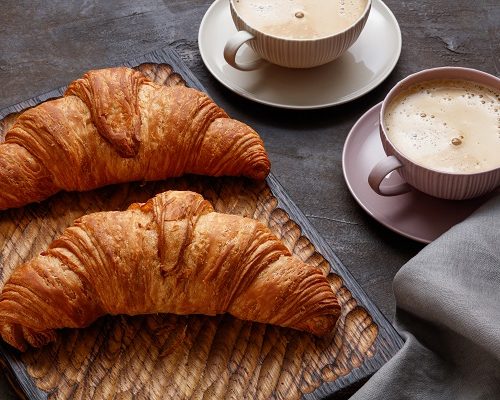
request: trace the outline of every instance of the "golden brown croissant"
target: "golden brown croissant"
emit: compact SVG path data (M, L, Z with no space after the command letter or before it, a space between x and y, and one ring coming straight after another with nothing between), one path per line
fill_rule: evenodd
M122 67L91 71L69 85L64 97L43 103L21 114L6 135L4 144L0 144L0 210L15 207L42 200L61 190L72 191L84 191L110 184L131 181L156 180L179 176L188 173L216 176L227 175L264 179L269 172L270 164L261 139L249 126L232 119L206 95L194 89L179 86L167 87L153 83L139 72L128 68Z
M55 329L85 327L104 314L123 314L134 315L154 313L197 314L215 315L227 312L238 318L289 327L321 335L331 332L339 315L340 307L327 279L319 269L308 265L291 256L284 244L274 236L264 224L252 219L214 212L212 205L197 193L170 191L158 195L144 204L133 204L124 212L101 212L81 217L39 256L16 268L4 287L0 299L0 332L4 340L22 351L29 345L38 347L55 339Z

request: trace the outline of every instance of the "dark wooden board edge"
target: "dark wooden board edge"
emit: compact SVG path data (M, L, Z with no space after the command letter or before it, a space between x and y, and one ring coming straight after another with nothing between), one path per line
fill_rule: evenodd
M365 359L361 366L351 371L348 375L338 378L332 382L325 382L312 393L304 395L304 399L311 400L332 398L341 392L351 392L350 388L357 388L392 357L403 345L403 340L395 329L370 299L330 247L288 195L275 177L271 173L267 179L268 184L278 201L278 207L282 209L301 227L303 235L307 237L317 250L330 264L333 271L340 275L358 303L367 310L380 329L374 346L376 350L374 355L370 358ZM23 365L14 355L15 350L11 349L0 343L0 355L3 365L8 371L10 381L29 399L44 400L48 399L48 394L38 389ZM187 85L206 92L203 86L183 62L175 51L167 47L119 64L133 67L143 63L167 63L186 80ZM18 112L52 98L62 96L66 87L61 87L0 110L0 120L12 113Z
M343 279L345 286L349 289L359 305L365 308L379 327L379 332L374 345L377 350L372 358L366 358L361 366L353 370L346 376L340 377L332 382L325 382L317 389L313 393L304 395L304 399L312 400L328 398L335 392L359 381L364 381L389 360L402 346L404 341L393 326L385 317L360 286L352 275L324 239L311 224L307 218L292 200L276 178L271 174L267 180L272 192L278 200L278 207L286 211L289 215L302 229L302 234L308 238L315 248L329 263L333 272L337 273Z
M7 379L18 396L23 399L36 400L48 400L48 393L41 390L36 386L21 360L15 354L17 351L12 348L8 347L2 342L0 340L0 363L2 370L6 372Z

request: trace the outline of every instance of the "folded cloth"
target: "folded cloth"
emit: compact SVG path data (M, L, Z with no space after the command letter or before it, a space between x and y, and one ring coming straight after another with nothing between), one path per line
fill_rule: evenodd
M457 399L482 399L487 400L500 399L500 195L496 195L475 213L427 246L416 256L401 268L395 278L393 285L397 306L395 325L405 338L405 346L353 396L350 400Z

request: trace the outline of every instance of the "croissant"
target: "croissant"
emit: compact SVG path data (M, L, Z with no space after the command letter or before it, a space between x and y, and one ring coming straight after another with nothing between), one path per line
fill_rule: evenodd
M147 181L179 176L188 173L216 176L227 175L264 179L269 172L270 164L261 139L255 131L241 122L232 119L206 95L194 89L179 86L167 87L153 83L139 72L128 68L121 67L91 71L70 84L62 98L45 102L21 114L6 135L4 144L0 144L0 210L15 207L42 200L60 191L84 191L110 184L132 181Z
M292 257L287 249L264 224L252 219L214 212L210 203L197 193L170 191L156 196L143 204L134 204L123 212L101 212L81 217L39 256L16 268L4 287L0 297L0 333L4 340L20 350L25 350L28 344L38 347L56 339L55 329L85 327L104 314L123 314L134 315L156 313L195 314L213 315L227 313L241 319L273 324L305 331L318 335L325 335L333 329L340 312L340 307L327 279L320 270Z

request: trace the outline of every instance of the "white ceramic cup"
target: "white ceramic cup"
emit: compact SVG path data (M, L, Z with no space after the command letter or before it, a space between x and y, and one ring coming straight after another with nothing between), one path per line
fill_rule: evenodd
M445 79L459 79L474 82L500 90L500 79L494 76L478 70L458 67L443 67L424 70L409 76L398 83L388 94L382 104L379 123L380 135L383 146L387 156L374 166L368 177L368 181L372 189L380 195L391 196L403 194L415 188L434 197L453 200L462 200L477 197L492 191L500 185L500 167L477 173L448 173L428 168L411 161L394 146L389 139L387 134L384 117L388 106L395 97L409 87L415 84L432 80ZM385 177L390 173L396 170L406 182L399 185L387 187L383 183Z
M357 40L367 21L371 8L372 0L368 0L362 15L348 28L343 31L330 36L312 39L294 39L278 37L266 34L248 25L235 9L234 0L230 0L230 9L233 20L238 32L227 41L224 50L224 57L229 65L242 71L249 71L259 68L266 61L280 66L292 68L309 68L325 64L341 56ZM242 64L236 60L237 53L241 46L246 43L261 57L253 62Z

